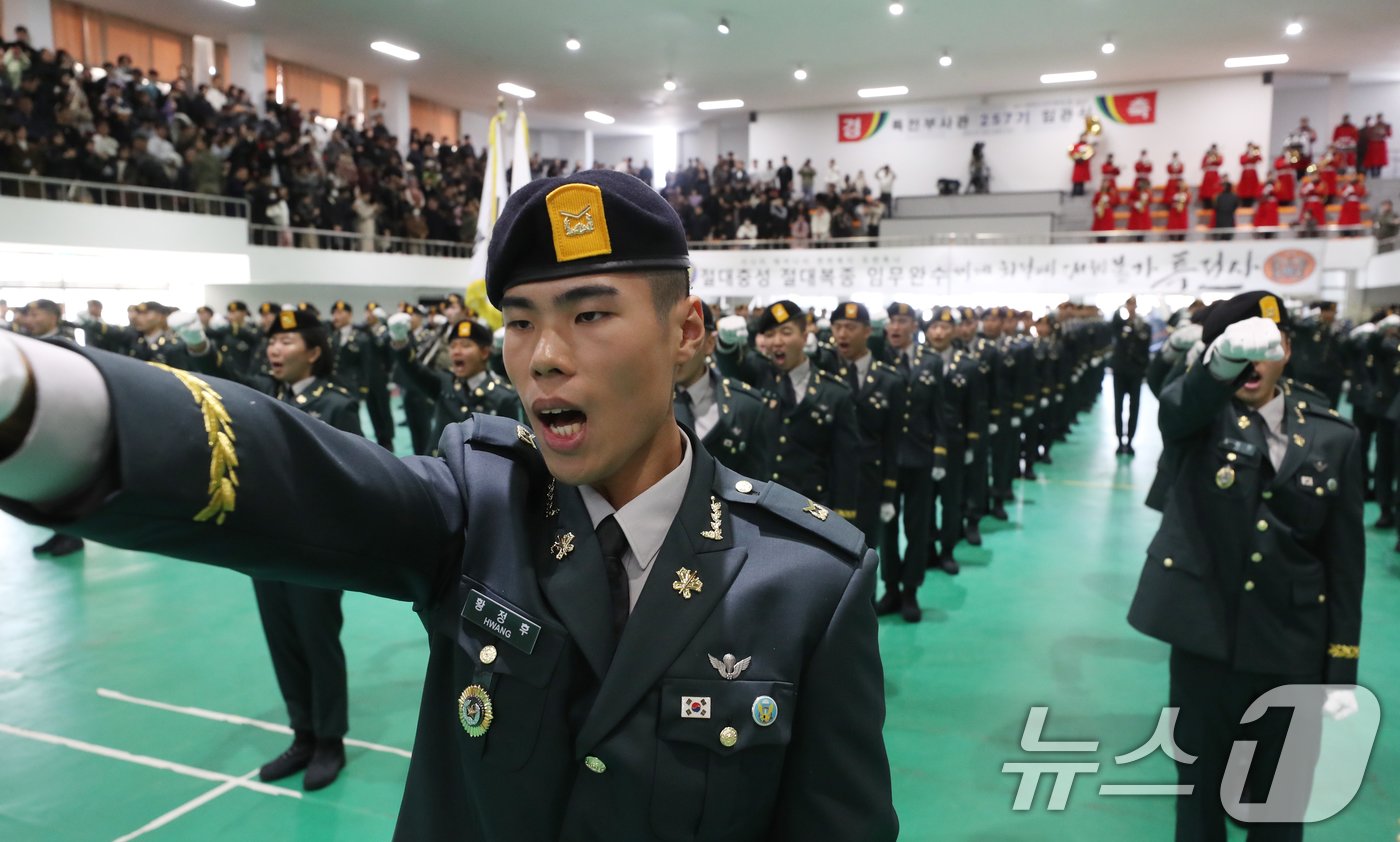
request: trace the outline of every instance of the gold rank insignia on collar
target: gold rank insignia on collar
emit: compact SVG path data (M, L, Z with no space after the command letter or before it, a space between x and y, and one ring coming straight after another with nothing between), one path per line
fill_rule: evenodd
M574 550L574 543L575 535L571 532L567 532L557 537L551 548L551 551L557 561L562 560Z
M829 512L826 508L809 500L808 504L802 511L810 514L814 517L823 522L827 519Z
M1240 430L1247 429L1250 425L1250 419L1246 416L1242 415L1238 417L1237 425Z
M522 425L517 425L517 436L519 440L534 449L538 449L536 443L534 434Z
M555 501L556 483L555 479L551 477L546 490L545 513L545 517L551 518L555 517L560 513Z
M709 529L700 533L702 537L715 541L723 541L722 524L722 507L718 500L712 495L710 513L711 521Z
M677 570L677 581L673 582L672 588L680 594L684 599L689 600L694 592L701 592L703 588L703 583L697 573L683 567Z
M1303 436L1299 434L1294 434L1293 438L1293 442L1296 446L1300 447L1304 446L1306 442Z

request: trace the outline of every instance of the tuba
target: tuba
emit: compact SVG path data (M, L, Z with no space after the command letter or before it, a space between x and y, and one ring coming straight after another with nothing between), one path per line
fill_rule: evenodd
M1095 137L1099 136L1102 132L1102 124L1092 113L1085 116L1085 133L1089 134Z

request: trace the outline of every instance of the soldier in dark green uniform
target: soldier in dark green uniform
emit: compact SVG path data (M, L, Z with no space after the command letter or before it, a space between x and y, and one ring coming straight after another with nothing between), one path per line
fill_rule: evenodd
M408 341L411 316L400 313L390 317L388 327L399 370L412 390L433 400L436 408L433 442L439 442L448 426L464 420L471 414L493 415L519 421L523 417L519 396L510 384L487 368L492 338L490 329L476 321L462 319L453 326L448 345L452 368L446 372L423 364L415 358L415 347ZM435 445L430 455L439 455Z
M1377 321L1377 330L1366 337L1366 347L1372 376L1368 378L1370 388L1369 405L1373 407L1376 419L1375 444L1376 453L1373 480L1376 501L1381 513L1374 526L1383 529L1396 527L1397 436L1400 432L1400 315L1392 313Z
M777 442L773 448L772 479L829 508L853 523L857 517L858 463L861 441L851 390L834 375L821 371L805 354L807 314L792 301L781 301L764 308L754 328L767 344L769 356L754 353L734 331L742 328L733 322L727 337L725 324L719 324L718 362L722 372L751 384L777 399L781 418L777 425Z
M980 520L988 513L990 494L989 446L992 434L999 431L997 411L998 403L994 373L997 360L997 350L994 343L979 335L979 319L976 311L968 306L959 309L960 320L955 329L955 345L976 362L968 369L976 384L982 406L976 416L978 427L969 433L969 449L974 456L964 476L964 537L970 546L981 546Z
M168 325L167 319L175 310L152 300L135 305L133 312L133 327L124 327L96 321L85 316L82 323L91 347L127 355L142 361L156 362L184 370L189 370L190 362L185 344L178 339Z
M1257 804L1266 800L1300 823L1312 782L1312 762L1279 763L1284 741L1291 728L1315 761L1321 734L1319 707L1339 719L1354 712L1365 558L1359 442L1353 426L1311 393L1292 389L1281 378L1289 352L1287 312L1276 295L1254 291L1216 305L1204 324L1202 361L1163 389L1159 419L1165 447L1178 452L1179 475L1170 492L1161 526L1151 544L1128 619L1137 630L1171 644L1170 705L1179 711L1174 728L1175 743L1195 761L1178 763L1179 784L1195 787L1176 801L1177 840L1225 839L1222 780L1236 739L1256 744L1245 787ZM1245 711L1258 696L1278 686L1317 685L1306 709L1271 708L1249 725L1240 725ZM1302 839L1302 824L1253 825L1250 836L1269 831L1268 838Z
M937 536L936 549L930 541L930 564L953 576L960 572L960 565L954 555L954 549L963 536L965 477L975 457L974 449L987 425L987 404L984 393L979 361L971 354L957 347L954 342L959 314L953 307L935 307L925 328L928 350L941 359L943 366L942 397L942 431L947 449L947 476L935 483L930 525Z
M847 302L837 306L830 319L833 344L844 365L835 373L852 391L862 440L856 526L864 533L870 546L879 548L884 525L893 522L897 511L895 503L898 493L898 449L906 412L906 389L904 377L891 366L875 358L869 348L871 321L868 309L859 303Z
M948 449L944 433L943 360L918 342L919 324L918 311L906 303L896 302L888 305L882 360L905 379L905 403L897 450L897 495L894 500L895 516L885 523L880 550L882 579L886 588L876 607L877 615L899 613L908 622L919 622L923 616L916 596L929 564L934 483L944 481L948 472ZM901 520L905 539L904 553L899 550Z
M1333 407L1338 406L1346 373L1346 364L1340 327L1336 320L1337 303L1332 301L1321 301L1318 306L1318 313L1296 323L1292 339L1292 353L1287 374L1293 378L1322 392Z
M991 385L990 406L990 515L1002 521L1010 520L1005 504L1014 498L1012 482L1017 460L1024 404L1019 385L1020 371L1017 367L1014 332L1005 328L1013 319L1008 307L992 307L983 314L981 335L991 346L987 350L991 371L989 378Z
M65 335L62 329L62 309L57 303L49 299L38 299L18 309L19 317L16 322L21 323L26 334L37 339L73 338ZM34 556L48 555L56 558L70 555L85 550L85 542L79 537L56 531L48 539L32 549Z
M374 361L374 351L370 337L358 326L353 323L355 309L346 301L341 299L332 303L330 341L332 364L332 382L341 387L358 401L366 401L369 392L370 368Z
M1016 318L1017 333L1014 345L1017 366L1020 373L1018 391L1022 395L1023 415L1017 465L1013 475L1032 482L1039 478L1033 467L1039 458L1040 441L1042 437L1041 426L1046 409L1049 405L1050 389L1045 384L1044 345L1041 338L1035 331L1036 321L1029 311L1020 311Z
M437 408L436 396L431 397L414 388L409 376L402 365L395 365L394 380L400 387L406 421L409 429L413 452L418 455L426 455L432 450L434 443L431 439ZM404 304L404 310L411 318L408 341L413 345L413 358L425 365L436 367L436 361L442 345L442 335L431 327L428 318L428 310L425 306Z
M722 464L739 474L755 478L767 478L772 472L772 448L776 442L776 428L779 421L777 403L742 381L724 376L708 361L715 352L718 336L712 309L707 305L701 309L707 336L698 354L679 369L673 405L677 420L691 429L710 454Z
M1117 442L1116 455L1134 455L1132 444L1137 427L1141 389L1149 364L1151 337L1151 327L1137 315L1136 297L1129 297L1120 311L1115 313L1111 327L1113 341L1110 361L1114 382L1114 417ZM1128 404L1128 418L1125 432L1123 417L1124 402Z
M235 369L246 374L256 373L261 366L262 361L255 362L256 356L261 351L265 360L265 335L248 323L249 309L246 303L240 300L230 301L226 308L228 325L224 329L209 332L210 338L216 342L220 352L227 360L229 365Z
M1348 385L1347 394L1351 409L1351 417L1360 437L1366 488L1365 500L1375 500L1374 472L1369 459L1377 424L1377 412L1373 402L1375 373L1375 360L1370 351L1369 334L1377 330L1377 323L1387 315L1383 312L1376 312L1371 319L1356 326L1349 332L1343 346Z
M377 442L388 451L393 451L395 426L392 414L389 392L389 374L393 366L393 358L384 311L377 302L371 301L366 305L365 312L364 332L369 342L370 355L366 368L368 390L365 402Z
M780 485L740 477L715 461L671 414L677 369L697 352L704 335L699 299L689 295L685 231L673 208L647 184L622 172L596 170L533 181L511 196L495 226L486 273L488 295L506 319L506 363L533 428L491 416L473 416L444 435L443 458L395 458L376 445L234 383L157 368L119 357L0 334L0 507L34 522L63 521L75 534L305 584L353 588L414 604L431 645L417 732L395 839L402 841L723 839L727 842L808 842L814 838L890 842L898 831L883 740L884 684L873 604L876 558L853 525ZM35 452L66 456L47 472L22 469ZM269 552L269 536L281 536L296 552Z

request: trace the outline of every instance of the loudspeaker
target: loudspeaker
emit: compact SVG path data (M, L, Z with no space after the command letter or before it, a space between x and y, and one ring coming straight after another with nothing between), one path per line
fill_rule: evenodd
M1265 71L1263 74L1263 85L1271 85L1273 81L1273 71Z
M754 111L749 111L749 123L756 123L758 120L758 112Z

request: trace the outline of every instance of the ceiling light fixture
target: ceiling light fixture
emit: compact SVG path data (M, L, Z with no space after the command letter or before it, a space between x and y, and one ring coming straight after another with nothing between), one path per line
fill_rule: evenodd
M1227 58L1224 62L1225 68L1236 68L1287 64L1289 58L1287 54L1272 54L1268 55Z
M1285 28L1285 35L1290 36L1297 36L1303 33L1303 26L1300 22L1296 21L1289 22Z
M242 8L249 8L255 6L257 0L223 0L228 4Z
M1088 71L1081 71L1061 73L1041 74L1040 79L1041 84L1056 84L1086 81L1094 81L1097 77L1097 72L1090 70Z
M744 101L740 99L729 99L725 100L704 101L697 103L697 107L701 110L719 110L740 108L744 106Z
M667 77L663 84L664 89L669 92L674 92L677 88L677 83L674 77Z
M571 37L566 40L565 45L568 50L573 51L578 51L581 47L581 43L576 37Z
M1113 55L1116 51L1116 46L1111 38L1103 43L1101 47L1101 52L1105 55Z
M594 122L607 125L615 123L615 118L607 114L597 111L591 110L584 113L585 118Z
M892 86L860 89L856 92L860 98L875 98L906 95L908 92L908 87L900 85L901 86Z
M948 52L945 51L939 59L939 65L945 68L949 67L953 64L953 60Z
M796 80L803 81L807 79L808 73L803 67L799 66L794 71L793 75Z
M889 5L888 10L892 16L900 16L904 13L905 9L904 5L899 2L894 2Z
M418 52L384 41L374 41L370 46L374 50L393 57L406 61L416 61L421 57Z
M526 87L509 82L503 82L498 85L498 91L524 99L530 99L537 95L535 91Z
M727 18L722 17L719 22L717 28L718 32L723 35L726 35L730 33L730 27Z

